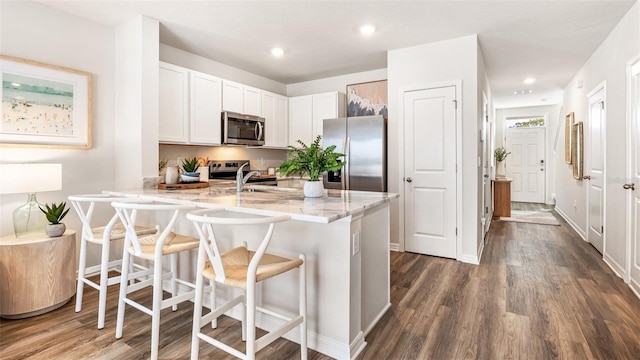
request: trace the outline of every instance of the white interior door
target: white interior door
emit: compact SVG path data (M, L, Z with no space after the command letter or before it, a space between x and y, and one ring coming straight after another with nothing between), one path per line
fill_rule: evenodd
M603 235L604 207L603 203L604 197L604 159L603 154L604 142L604 136L603 132L605 121L604 87L599 87L596 91L589 94L589 103L588 122L584 136L585 146L584 180L586 181L587 193L587 240L602 254L604 250L604 244Z
M451 258L457 258L456 231L456 111L455 107L456 86L404 92L404 111L405 207L404 211L405 227L405 251Z
M512 179L511 188L511 201L520 202L541 203L545 203L545 128L510 128L506 130L506 145L507 151L511 152L506 161L506 176Z
M630 266L629 273L631 286L640 296L640 57L635 63L631 64L629 73L630 109L630 132L628 150L630 162L630 182L625 184L624 188L628 191L631 191L631 203L628 207L629 215L629 229L630 239L629 248Z
M483 205L482 212L482 216L483 232L485 236L489 229L492 211L491 210L491 202L492 198L491 189L491 182L489 181L490 173L490 166L492 157L490 143L491 145L490 137L488 111L488 103L483 93L483 124L481 137L483 150L482 169L483 174L482 183L483 183L482 190Z

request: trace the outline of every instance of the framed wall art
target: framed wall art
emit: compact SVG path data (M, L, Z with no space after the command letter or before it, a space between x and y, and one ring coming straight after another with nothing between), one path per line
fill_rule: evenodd
M2 100L0 130L0 146L15 146L90 149L92 144L92 104L92 75L86 72L14 57L0 55L0 78L2 82Z
M572 153L573 177L578 180L583 180L583 156L584 152L583 131L583 122L578 122L572 125L572 139L571 137L572 144L571 149Z
M382 115L385 119L388 117L387 84L387 80L377 81L348 85L347 86L347 117L374 115Z
M574 113L572 112L567 114L565 118L565 145L564 147L565 151L565 163L572 164L572 127L574 123Z

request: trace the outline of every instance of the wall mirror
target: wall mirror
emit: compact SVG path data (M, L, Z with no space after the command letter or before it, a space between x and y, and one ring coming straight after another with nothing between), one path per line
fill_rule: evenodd
M571 138L571 158L573 166L573 177L578 180L583 180L583 156L584 152L583 137L583 122L579 122L572 125Z

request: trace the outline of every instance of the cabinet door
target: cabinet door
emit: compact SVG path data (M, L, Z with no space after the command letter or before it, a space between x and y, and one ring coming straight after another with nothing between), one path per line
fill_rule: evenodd
M243 93L243 113L249 115L261 116L261 90L259 89L247 86L244 86Z
M244 85L225 80L223 83L223 104L222 106L224 111L229 111L239 113L244 113Z
M160 63L159 76L159 142L164 143L187 143L189 132L189 103L188 70L174 65L164 63Z
M286 147L288 144L288 98L280 95L264 91L262 93L262 114L261 116L265 118L265 145L273 147Z
M298 147L297 139L308 145L312 141L313 133L313 96L301 96L297 97L293 97L289 99L289 144Z
M221 144L221 120L222 98L222 83L221 79L205 74L195 72L191 72L190 81L190 101L191 105L190 122L190 142L197 144Z
M338 92L330 92L332 93L317 94L313 96L313 139L315 140L316 136L323 134L323 119L329 119L338 118Z

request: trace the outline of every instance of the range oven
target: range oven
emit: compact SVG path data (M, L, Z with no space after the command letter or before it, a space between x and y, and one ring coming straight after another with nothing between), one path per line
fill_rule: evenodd
M209 166L209 180L224 180L235 181L236 179L237 170L244 164L249 162L249 160L224 160L220 161L213 161ZM277 186L277 181L275 175L266 175L264 176L254 176L248 179L246 183L251 183L265 185ZM249 172L250 165L243 168L243 177Z
M265 145L265 119L257 116L240 114L231 112L222 112L222 144L247 145Z

